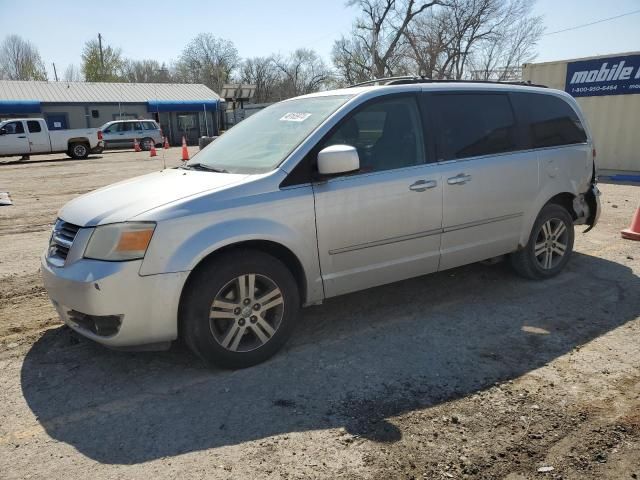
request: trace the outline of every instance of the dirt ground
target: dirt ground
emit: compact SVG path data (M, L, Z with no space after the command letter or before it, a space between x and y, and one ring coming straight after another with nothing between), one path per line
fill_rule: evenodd
M286 349L267 363L241 371L209 371L179 344L167 352L127 353L110 351L78 336L60 324L40 283L39 260L58 209L71 198L102 185L161 168L162 160L131 152L104 153L83 161L67 160L64 156L36 157L24 163L0 158L0 191L9 191L15 204L0 211L0 478L84 478L383 479L505 478L510 479L638 479L640 469L640 244L620 239L619 231L628 224L640 198L639 186L602 184L604 211L599 225L590 234L576 234L576 252L564 273L547 282L530 282L514 276L506 264L473 265L341 297L305 310L299 326ZM168 166L179 163L179 148L166 152Z

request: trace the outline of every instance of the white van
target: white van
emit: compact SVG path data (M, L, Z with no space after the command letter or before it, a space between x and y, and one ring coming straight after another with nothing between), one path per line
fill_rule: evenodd
M163 348L180 335L203 361L233 368L250 366L273 355L289 337L298 319L301 306L321 303L326 298L499 256L507 256L519 274L540 281L560 273L571 257L575 224L596 225L599 213L599 193L595 185L594 148L585 120L573 98L561 91L529 86L401 79L376 86L362 86L298 97L270 106L229 130L184 165L115 184L77 198L62 208L42 260L43 282L62 319L75 331L113 348Z

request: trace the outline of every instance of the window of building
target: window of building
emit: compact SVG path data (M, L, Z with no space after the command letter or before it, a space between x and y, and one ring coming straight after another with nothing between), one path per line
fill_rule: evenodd
M97 110L91 110L92 119L93 118L99 118L99 111Z
M516 122L508 96L503 94L479 94L466 93L462 94L453 94L433 95L430 104L434 111L434 117L441 133L438 148L438 160L447 160L494 154L516 150Z

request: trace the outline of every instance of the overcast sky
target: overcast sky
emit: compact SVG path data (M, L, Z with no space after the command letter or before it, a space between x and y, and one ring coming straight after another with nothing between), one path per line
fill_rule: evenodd
M345 6L345 0L248 0L206 1L186 0L176 1L72 0L59 1L41 0L0 0L0 40L5 34L15 33L35 43L53 78L51 62L55 62L60 77L69 63L79 65L83 43L101 33L108 44L121 47L125 56L134 59L149 58L167 62L177 58L188 41L200 32L210 32L216 36L232 40L243 57L264 56L276 52L285 53L299 47L314 48L329 62L333 41L349 29L357 10ZM554 35L546 35L539 44L537 62L640 50L640 13L608 22ZM543 15L547 33L640 9L640 0L538 0L534 12Z

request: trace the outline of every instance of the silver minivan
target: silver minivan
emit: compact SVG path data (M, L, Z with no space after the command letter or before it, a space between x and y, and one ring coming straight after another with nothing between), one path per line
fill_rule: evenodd
M105 149L110 148L132 148L135 140L137 139L142 150L150 150L152 146L160 146L163 142L162 132L160 126L153 120L118 120L105 123L101 129L105 143Z
M595 225L600 211L591 135L575 100L564 92L535 86L398 79L371 86L360 86L308 95L273 104L229 130L186 164L108 186L75 199L62 208L42 260L43 282L61 318L75 331L112 348L161 348L180 337L207 363L231 368L248 367L272 356L290 336L303 306L321 303L324 299L387 283L497 257L507 257L518 274L541 281L559 274L571 257L575 224Z

